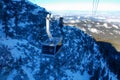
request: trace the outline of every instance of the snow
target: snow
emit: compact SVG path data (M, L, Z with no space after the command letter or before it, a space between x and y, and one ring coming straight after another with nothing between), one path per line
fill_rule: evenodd
M15 70L12 70L12 71L7 78L7 80L13 80L13 79L17 73L17 70L13 69Z
M109 34L113 35L115 34L111 33Z
M118 26L113 24L112 26L117 29L119 29L119 27Z
M11 0L14 1L22 1L20 0Z
M23 28L27 27L26 26L26 25L33 24L32 22L19 22L18 25Z
M86 32L86 29L84 28L79 28L83 31Z
M50 76L49 80L55 80L53 76Z
M26 12L24 9L20 12L21 14Z
M22 27L25 27L25 23L19 23L18 25Z
M38 14L39 9L38 8L36 9L31 13L34 14Z
M32 70L31 70L25 66L22 66L23 71L26 73L29 79L30 80L35 80L32 73Z
M40 9L41 8L36 8L32 13L32 14L37 15L39 13L37 12L44 10L42 8Z
M88 29L89 28L93 26L91 24L87 24Z
M97 21L97 25L100 25L99 21L98 23Z
M3 27L1 20L0 22L0 30L2 30L2 25Z
M11 49L15 47L16 45L17 44L22 43L20 44L25 44L29 43L25 40L20 40L8 38L6 39L4 38L0 40L0 43L2 43L9 46L10 48L11 46Z
M13 57L17 59L21 58L19 57L24 57L24 55L16 48L17 44L27 44L27 41L25 40L21 40L20 42L20 40L8 38L9 39L2 39L0 40L0 44L4 44L4 45L8 46L8 47L11 52Z
M3 26L1 22L0 23L0 38L2 38L4 36L6 35L3 33L3 28L2 30Z
M78 71L74 73L69 70L66 70L66 73L68 77L68 80L72 80L70 79L75 80L90 80L90 75L86 72L85 72L82 74L81 75L79 71Z
M116 75L111 72L109 74L111 78L111 80L118 80Z
M107 23L105 23L102 25L106 28L112 28L110 27L109 27Z
M71 20L70 23L76 23L76 21L75 20Z
M83 24L83 26L87 26L87 24Z
M11 50L12 54L12 56L17 59L18 59L22 56L24 55L20 54L21 52L16 49L16 48Z
M120 31L118 30L113 30L114 33L115 31L115 33L120 35Z
M96 33L100 32L95 28L88 28L91 32Z

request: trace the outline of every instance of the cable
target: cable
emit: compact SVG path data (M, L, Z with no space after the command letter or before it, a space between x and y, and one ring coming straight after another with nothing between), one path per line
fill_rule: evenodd
M98 8L99 0L96 1L95 12L95 16Z
M99 0L96 0L95 12L95 16L98 8Z
M94 14L94 4L95 0L93 0L92 5L92 17Z
M93 4L92 11L92 16L96 15L97 10L98 8L99 0L93 0L92 6Z

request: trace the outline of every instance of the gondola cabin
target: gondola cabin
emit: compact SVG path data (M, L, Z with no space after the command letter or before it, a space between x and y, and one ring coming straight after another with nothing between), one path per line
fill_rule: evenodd
M62 46L62 38L54 37L53 38L49 38L49 39L42 43L42 54L51 56L57 54L60 50Z
M51 14L48 14L46 17L46 30L48 37L48 39L42 43L42 54L49 55L54 55L59 52L60 49L62 45L62 38L60 37L52 37L52 35L50 31L50 26Z

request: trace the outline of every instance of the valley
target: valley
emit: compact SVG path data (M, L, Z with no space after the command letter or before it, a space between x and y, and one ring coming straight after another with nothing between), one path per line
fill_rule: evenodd
M64 19L65 17L64 23L65 21L65 25L71 26L75 26L81 30L95 38L96 41L99 41L108 42L112 44L112 46L114 46L117 51L120 51L120 20L119 22L120 18L120 17L114 18L116 17L107 18L109 17L100 17L94 18L90 17L86 16L88 17L80 16L68 16L66 17L65 15Z

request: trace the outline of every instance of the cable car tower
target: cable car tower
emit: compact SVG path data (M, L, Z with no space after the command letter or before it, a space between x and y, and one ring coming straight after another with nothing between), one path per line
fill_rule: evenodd
M50 31L50 25L51 15L49 12L46 17L46 30L48 37L48 39L42 43L42 54L49 56L53 56L60 51L60 49L62 46L62 37L53 37Z

